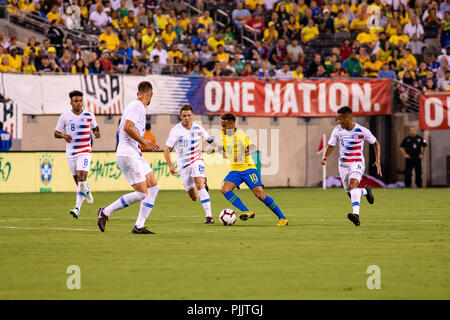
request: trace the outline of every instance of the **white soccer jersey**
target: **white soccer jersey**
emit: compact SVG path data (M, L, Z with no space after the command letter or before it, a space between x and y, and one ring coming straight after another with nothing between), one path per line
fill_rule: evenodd
M142 157L139 143L128 135L123 129L126 120L133 122L136 129L139 135L144 136L146 120L146 109L142 102L138 100L134 100L126 107L121 118L119 129L119 141L116 153L117 156Z
M70 143L66 143L66 155L69 159L83 153L92 153L90 130L93 128L97 127L95 116L92 112L84 111L79 115L76 115L70 110L61 115L58 120L55 130L60 132L64 132L72 137L72 141Z
M363 154L364 140L373 145L376 141L375 136L366 128L359 125L355 123L355 127L351 131L341 128L340 124L335 127L328 142L329 146L335 146L338 141L339 143L339 150L340 154L339 163L340 166L348 166L355 162L360 162L365 163Z
M203 137L208 143L212 143L213 140L203 127L193 122L192 128L188 130L184 128L181 122L170 130L169 136L167 140L166 145L171 148L175 148L177 156L178 169L183 169L191 165L198 160L202 160L201 154L200 143L200 138Z

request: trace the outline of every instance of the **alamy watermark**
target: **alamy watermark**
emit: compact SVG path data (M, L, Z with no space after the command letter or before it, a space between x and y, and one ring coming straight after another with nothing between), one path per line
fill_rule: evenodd
M371 290L376 289L381 289L381 270L379 266L377 265L371 265L367 267L366 272L366 273L371 275L367 278L366 284L367 288Z
M67 267L66 272L66 273L71 275L66 279L66 285L67 289L72 290L77 289L77 290L81 289L81 270L79 266L77 265L71 265Z

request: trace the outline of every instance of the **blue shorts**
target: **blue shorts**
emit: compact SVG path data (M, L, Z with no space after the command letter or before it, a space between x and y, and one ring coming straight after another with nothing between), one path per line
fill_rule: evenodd
M239 187L243 182L246 183L249 188L252 189L258 186L263 186L261 180L260 176L257 170L255 169L248 169L244 171L230 171L226 177L225 177L224 181L228 181L234 183L239 189Z

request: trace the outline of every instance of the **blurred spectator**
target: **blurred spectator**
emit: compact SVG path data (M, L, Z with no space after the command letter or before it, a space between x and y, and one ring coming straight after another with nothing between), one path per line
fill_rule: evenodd
M302 79L304 78L303 71L303 65L299 64L296 67L296 69L292 71L293 78L296 79Z
M105 41L106 43L106 49L110 50L111 52L115 52L118 48L120 43L119 40L118 36L114 33L113 32L113 28L111 24L108 24L105 28L105 32L100 35L98 39L100 40L98 41Z
M417 17L414 13L410 18L410 22L405 25L403 31L404 35L405 33L410 39L413 37L414 33L420 41L423 41L424 35L424 30L422 26L417 20Z
M51 22L49 30L48 30L46 35L49 40L50 45L54 47L55 47L58 56L62 53L62 49L63 45L64 35L63 31L59 28L59 20L55 19L51 21Z
M106 73L111 73L114 71L112 61L111 63L110 57L110 53L112 53L108 50L106 49L102 51L101 56L99 60L101 62L103 69Z
M328 77L328 73L327 75L325 67L323 64L319 64L317 68L317 72L311 76L314 78L326 78Z
M310 41L318 37L319 33L319 31L317 27L312 19L309 19L307 26L304 27L301 32L301 38L303 43L305 44Z
M319 26L320 32L330 33L334 33L335 29L334 24L334 19L331 15L331 13L329 9L328 8L323 11L323 18L320 18L319 21Z
M276 31L275 22L271 21L268 24L268 29L267 27L264 31L263 41L270 42L268 43L274 42L277 40L279 35L277 29Z
M442 91L450 91L450 70L446 70L445 72L445 76L438 79L437 84L437 88Z
M136 55L134 58L133 56L132 63L128 66L127 73L128 74L144 76L147 74L147 70L145 65L140 62L138 57Z
M349 32L349 21L348 19L344 14L343 10L339 10L338 13L337 17L334 18L334 28L336 32Z
M155 55L158 55L159 59L159 63L165 65L167 62L168 55L167 51L163 48L163 43L160 41L159 40L156 44L155 49L151 52L150 57L151 60L153 61Z
M374 54L373 53L370 57L370 61L367 61L364 65L365 76L372 78L377 78L380 70L383 64L380 60L378 60L376 55Z
M109 16L104 12L104 8L101 2L96 4L96 10L90 14L89 19L89 27L88 29L94 31L92 32L100 33L107 24L111 23L111 20Z
M270 54L269 61L272 64L278 67L279 68L286 62L288 57L284 39L278 39L277 44L272 50Z
M162 10L160 6L157 6L155 10L155 15L153 16L155 25L157 30L161 32L166 29L167 24L169 23L167 18L166 16L162 14Z
M72 68L71 72L74 74L88 74L89 72L88 68L85 66L84 62L81 58L77 60L76 60L75 64L72 67Z
M205 30L200 28L198 31L198 35L192 39L192 41L191 46L192 50L201 51L203 46L208 44L208 40L205 35Z
M279 80L291 80L294 78L289 66L287 63L283 65L281 69L277 70L275 74L275 78Z
M11 67L12 68L8 71L20 72L20 71L22 64L22 58L21 56L17 54L17 48L15 45L11 45L9 48L8 60Z
M351 77L357 77L361 75L362 71L362 67L360 62L357 57L356 52L357 51L353 50L349 58L343 61L343 63L342 67L347 70L347 71Z
M237 8L233 10L232 15L232 19L235 26L239 32L240 32L242 25L243 24L244 24L247 19L251 17L250 11L244 8L243 3L239 0L236 7Z
M397 76L395 72L389 68L389 64L388 62L384 62L382 66L382 69L378 71L378 78L383 79L385 78L395 80L397 79Z
M11 134L3 129L3 122L0 122L0 152L8 152L10 149L12 145L12 139Z
M73 62L71 58L70 50L66 49L64 49L62 57L59 59L58 64L61 68L63 72L70 73L72 70Z
M99 59L98 59L94 61L92 67L89 68L89 74L105 74L105 70L103 68L102 64Z
M308 77L312 77L317 71L319 65L321 65L322 61L321 55L317 53L313 55L315 56L314 57L313 60L308 67L308 68L305 74Z
M22 64L20 72L24 73L25 74L33 74L37 72L37 71L34 65L32 64L30 64L30 58L28 55L24 55L22 58Z
M300 46L297 38L293 38L291 43L287 47L287 52L290 63L291 62L295 65L300 64L298 63L303 62L304 58L304 52L301 46Z

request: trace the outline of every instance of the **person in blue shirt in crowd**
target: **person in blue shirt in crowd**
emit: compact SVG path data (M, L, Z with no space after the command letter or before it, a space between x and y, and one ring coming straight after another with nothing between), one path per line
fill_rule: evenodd
M12 145L12 138L10 133L4 130L3 129L3 124L4 123L0 122L0 152L5 152L9 151Z
M384 79L386 78L396 80L397 78L396 72L390 68L389 62L385 62L383 65L381 70L379 70L378 74L378 78L380 79Z

